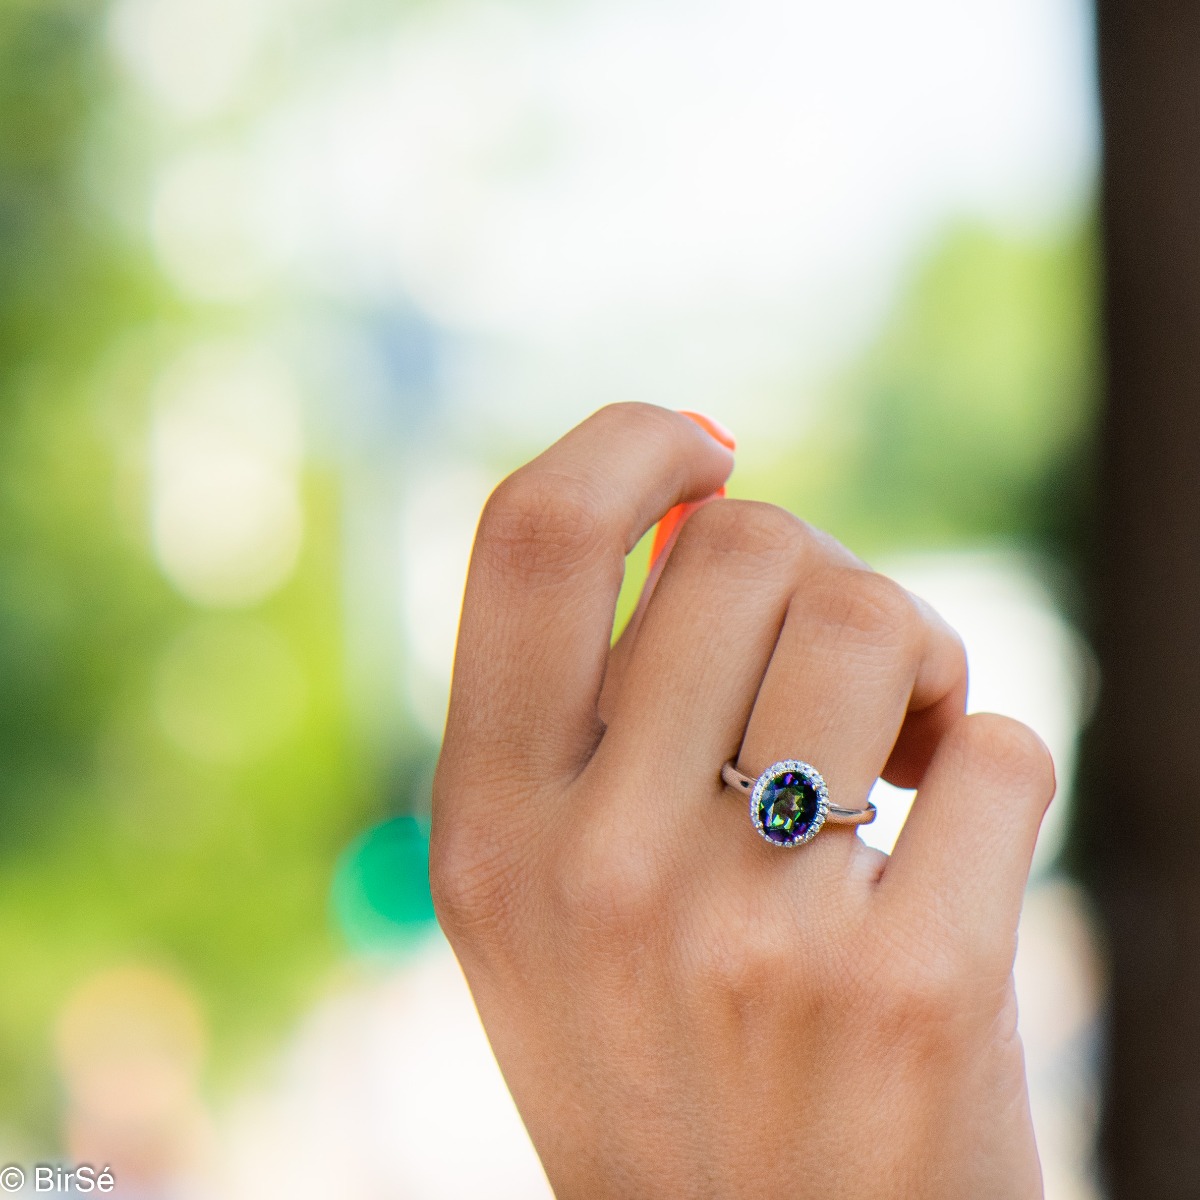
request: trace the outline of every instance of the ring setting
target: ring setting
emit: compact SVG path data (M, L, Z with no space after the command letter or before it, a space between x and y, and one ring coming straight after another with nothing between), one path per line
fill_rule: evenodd
M749 807L751 820L758 833L770 844L779 847L795 847L811 841L827 822L841 824L867 824L875 819L876 807L868 801L862 809L845 809L830 803L827 785L821 773L806 761L788 759L774 763L755 779L743 775L732 762L726 763L721 772L723 781L734 789L750 793Z

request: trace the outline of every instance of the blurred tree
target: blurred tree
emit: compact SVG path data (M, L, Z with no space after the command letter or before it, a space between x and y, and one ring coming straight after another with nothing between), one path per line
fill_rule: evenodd
M105 6L78 0L0 0L0 963L0 1124L50 1131L55 1113L47 1028L68 992L90 971L127 959L165 963L197 990L227 1059L289 1011L334 951L326 917L331 877L341 849L334 906L358 945L379 947L408 916L427 918L420 830L401 820L357 838L369 815L383 815L385 786L352 739L343 694L337 482L308 468L305 548L297 573L279 594L250 611L210 611L188 603L165 583L149 548L146 463L148 396L161 366L192 340L264 315L190 307L167 289L140 240L123 237L107 213L115 142L138 127L110 119L119 89L105 54ZM866 550L1009 535L1068 545L1081 507L1091 372L1090 243L1084 231L1036 242L963 227L939 240L903 295L880 339L837 385L827 419L810 434L811 456L780 445L778 462L742 463L753 493L788 505ZM374 35L379 0L362 0L327 19ZM288 37L271 85L305 67ZM266 737L263 714L275 707L293 714ZM407 790L423 764L404 762L396 773ZM396 888L397 863L411 874Z
M90 104L104 86L96 55L98 13L89 4L6 4L0 12L0 675L0 884L6 891L38 841L49 838L63 812L84 802L88 791L87 749L102 719L101 709L129 651L129 631L111 605L111 583L131 557L93 503L104 490L107 459L81 393L83 362L95 356L146 292L137 265L96 234L88 219L79 167ZM19 954L10 960L1 1002L0 1077L7 1085L6 1108L25 1098L34 1070L30 1044L43 1040L30 1021L32 995L42 998L43 983L22 973L28 962ZM47 931L27 928L12 933L29 941ZM0 927L0 946L11 952L13 939ZM0 922L9 927L13 911L6 908Z
M866 554L908 546L955 545L1005 538L1034 546L1073 566L1079 558L1090 494L1090 453L1095 386L1094 250L1091 230L1081 222L1039 239L1021 238L965 223L946 230L919 264L879 337L836 386L799 454L789 446L780 462L746 464L756 494L786 505Z
M333 952L326 907L335 855L361 825L373 791L348 752L339 635L336 504L332 481L308 475L306 548L296 575L283 591L252 614L201 612L167 587L150 554L145 494L147 393L162 358L186 341L191 314L165 288L142 247L122 239L101 206L96 129L114 100L104 40L105 7L79 0L0 4L0 963L0 1124L50 1136L55 1120L48 1028L68 992L92 970L129 959L164 963L197 990L225 1053L279 1019ZM248 753L226 753L229 730L253 733L272 680L242 648L267 643L296 665L295 721ZM163 703L207 732L210 754L173 731Z

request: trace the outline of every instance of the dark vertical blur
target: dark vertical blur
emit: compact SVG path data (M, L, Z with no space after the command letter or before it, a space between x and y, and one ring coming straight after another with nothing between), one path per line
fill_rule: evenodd
M1102 214L1106 262L1105 310L1108 389L1099 482L1100 543L1095 574L1096 634L1103 675L1099 714L1088 744L1080 800L1080 844L1106 929L1112 966L1111 1034L1101 1153L1114 1200L1167 1200L1200 1195L1200 6L1175 0L1097 0L1100 81L1105 138Z

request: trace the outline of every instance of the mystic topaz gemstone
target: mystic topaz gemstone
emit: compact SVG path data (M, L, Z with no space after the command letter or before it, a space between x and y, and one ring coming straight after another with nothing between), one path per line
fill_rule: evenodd
M802 839L809 830L819 810L820 799L816 784L805 774L792 770L785 770L769 779L761 790L757 807L757 814L764 836L781 845L790 845Z

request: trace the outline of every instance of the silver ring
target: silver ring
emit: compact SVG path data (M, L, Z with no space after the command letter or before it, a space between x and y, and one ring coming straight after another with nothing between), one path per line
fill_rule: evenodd
M781 847L794 847L811 841L825 824L865 825L875 820L877 809L869 800L863 808L851 809L829 803L827 786L820 772L809 763L799 760L782 760L773 764L755 779L742 774L731 761L722 766L721 777L726 785L742 793L749 792L750 817L758 833L770 844Z

